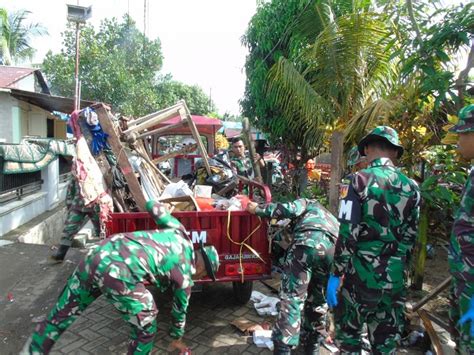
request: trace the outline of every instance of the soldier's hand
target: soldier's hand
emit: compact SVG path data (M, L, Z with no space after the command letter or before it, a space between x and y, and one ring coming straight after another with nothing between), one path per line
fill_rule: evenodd
M471 338L472 337L474 337L474 296L473 296L470 301L470 306L468 311L463 315L459 321L459 325L463 325L468 322L471 322L470 331Z
M171 342L168 348L168 349L170 352L176 350L177 350L181 353L179 354L190 354L190 352L186 344L181 339L176 339Z
M254 214L256 213L256 209L258 206L258 204L254 202L250 201L249 201L247 205L246 209L249 213Z

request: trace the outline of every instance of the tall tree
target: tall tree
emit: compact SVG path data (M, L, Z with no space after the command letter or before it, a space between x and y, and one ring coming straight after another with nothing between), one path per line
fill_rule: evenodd
M189 85L173 80L169 74L159 81L156 87L158 106L163 107L169 106L174 104L179 100L184 99L192 114L201 115L206 115L217 110L216 109L215 105L207 94L197 85Z
M41 25L37 23L26 23L28 15L32 12L23 10L9 14L5 8L0 8L0 63L4 65L9 65L16 64L27 59L31 61L35 52L30 43L33 37L47 34L46 29Z
M157 109L158 100L155 88L157 74L161 68L163 59L160 40L150 40L139 31L131 17L126 14L120 22L115 19L107 19L102 22L97 32L90 24L82 28L80 36L80 75L82 99L101 101L111 104L114 109L126 115L140 116ZM51 84L52 91L58 95L71 96L74 91L75 41L75 30L70 26L63 34L63 48L59 54L48 53L43 63L42 68Z

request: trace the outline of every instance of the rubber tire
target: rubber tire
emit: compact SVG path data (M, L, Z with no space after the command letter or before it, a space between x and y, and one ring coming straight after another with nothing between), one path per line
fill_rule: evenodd
M234 281L233 283L232 281L233 287L234 299L237 305L243 305L247 304L250 299L253 287L253 281L244 281L243 283L239 281Z

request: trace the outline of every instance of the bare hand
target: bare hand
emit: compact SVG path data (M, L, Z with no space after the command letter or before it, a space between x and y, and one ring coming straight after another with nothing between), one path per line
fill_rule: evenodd
M247 205L246 209L249 213L254 214L256 214L256 209L258 206L258 204L254 202L250 201L249 202Z
M187 345L181 340L181 337L180 339L176 339L171 342L168 348L168 349L170 352L176 350L177 350L181 353L184 353L189 350L188 349Z

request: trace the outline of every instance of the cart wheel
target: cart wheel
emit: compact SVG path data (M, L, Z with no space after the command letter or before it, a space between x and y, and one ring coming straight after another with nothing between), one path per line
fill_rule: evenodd
M244 281L243 283L239 281L234 281L233 284L234 298L237 304L241 305L245 305L250 299L253 287L253 281Z

